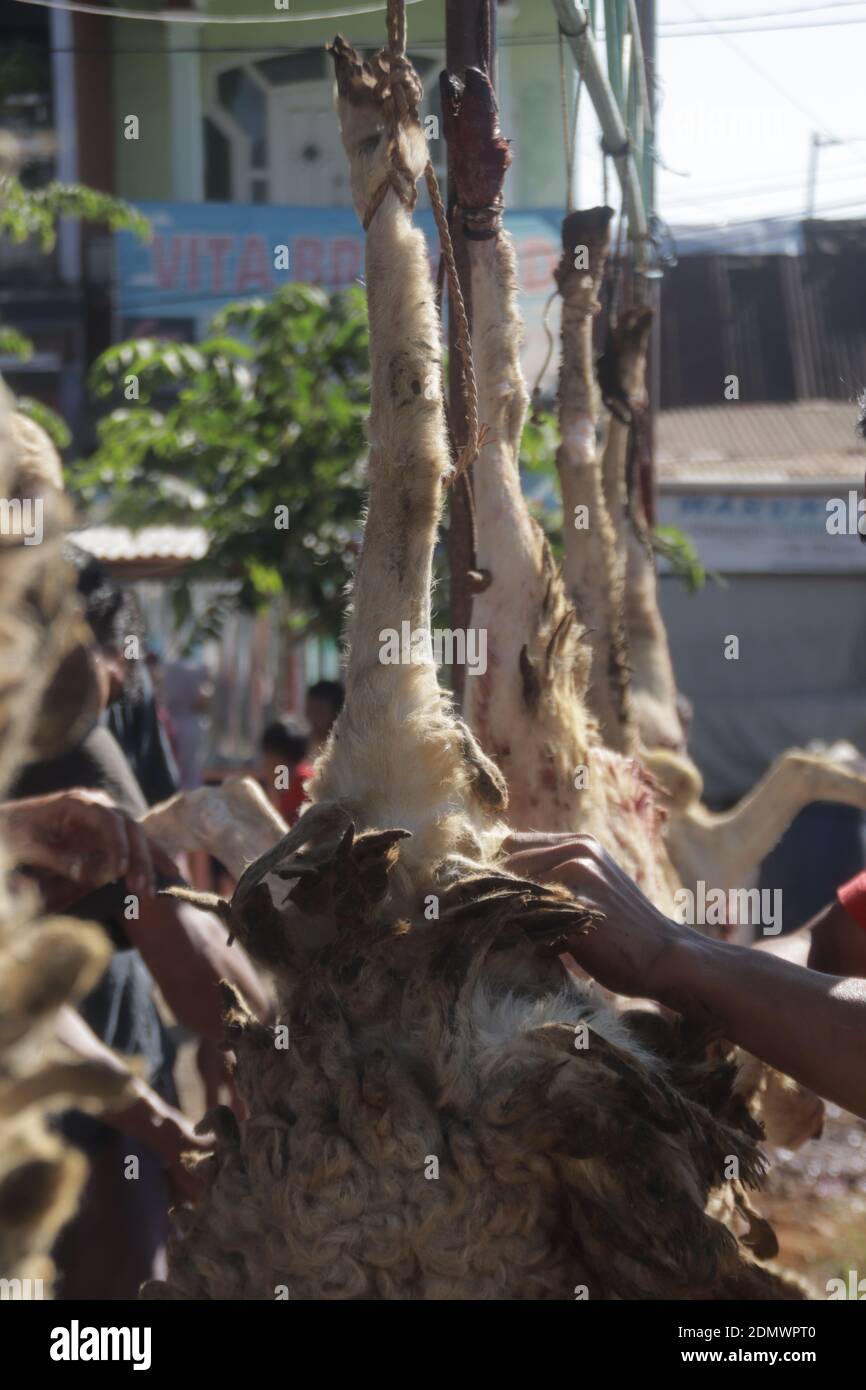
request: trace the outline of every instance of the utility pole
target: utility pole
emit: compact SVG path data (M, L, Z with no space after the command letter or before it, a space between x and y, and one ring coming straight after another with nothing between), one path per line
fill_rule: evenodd
M804 220L811 220L814 215L817 177L818 153L820 146L820 136L818 132L811 131L807 172L806 204L804 214Z
M842 144L844 142L833 136L824 135L814 130L811 134L808 164L806 198L806 203L804 215L805 220L814 219L816 198L819 153L821 148Z
M446 0L446 64L449 71L459 76L468 67L486 69L492 83L494 79L495 31L495 0ZM475 565L471 467L457 480L450 494L449 523L450 621L452 629L465 631L471 623L472 601L469 573ZM450 427L453 441L458 445L465 441L466 427L462 388L462 363L456 340L456 326L453 312L449 306L448 342L449 352L448 390ZM447 191L449 222L457 271L471 330L472 314L468 257L461 226L452 213L456 201L449 148ZM465 676L464 666L453 666L451 672L452 689L458 707L462 705Z

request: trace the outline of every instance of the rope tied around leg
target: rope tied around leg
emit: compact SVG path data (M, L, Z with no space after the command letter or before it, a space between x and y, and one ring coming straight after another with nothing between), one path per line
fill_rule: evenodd
M382 109L384 128L388 138L388 173L372 197L362 219L363 229L368 230L389 189L393 190L409 212L413 211L417 201L417 189L414 178L400 151L399 130L413 121L419 124L418 107L423 97L423 86L406 54L406 22L404 0L389 0L387 12L388 43L365 68L369 73ZM478 402L467 313L459 281L446 211L432 163L429 157L423 172L440 240L442 258L448 282L450 306L455 317L457 346L461 361L461 379L467 428L467 440L459 450L451 482L474 463L489 431L478 423Z

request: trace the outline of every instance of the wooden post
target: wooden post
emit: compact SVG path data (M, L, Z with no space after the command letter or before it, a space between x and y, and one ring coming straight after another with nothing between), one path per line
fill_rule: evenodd
M495 0L446 0L446 63L449 71L459 75L468 67L486 69L494 81L495 27ZM471 623L472 597L468 575L475 564L471 469L467 469L455 485L450 496L449 521L450 623L452 629L465 631ZM449 419L453 441L457 446L465 442L466 428L461 381L461 362L456 342L454 317L449 308L448 344L449 348ZM450 227L457 270L471 330L472 314L468 258L460 221L451 214L455 200L449 148L447 191ZM462 705L465 676L464 666L452 666L451 683L457 707Z

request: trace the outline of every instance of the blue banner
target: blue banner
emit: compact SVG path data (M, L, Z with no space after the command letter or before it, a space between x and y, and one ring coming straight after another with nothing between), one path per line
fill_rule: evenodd
M168 336L186 340L202 338L212 315L230 301L266 295L287 282L311 283L333 290L364 281L364 234L353 209L289 207L218 203L143 203L138 205L151 224L154 238L147 244L125 231L116 234L119 307L122 336ZM545 304L554 287L553 272L560 254L560 212L545 210L507 213L505 222L514 239L517 252L521 307L526 326L523 366L531 381L543 361L547 343L542 324ZM438 239L431 211L419 211L415 219L427 238L434 267L438 260Z

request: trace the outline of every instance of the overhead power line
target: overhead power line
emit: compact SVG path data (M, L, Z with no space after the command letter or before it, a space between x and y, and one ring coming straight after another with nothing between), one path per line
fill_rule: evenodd
M216 15L199 11L147 10L86 3L86 0L17 0L15 2L52 10L96 15L108 18L147 21L157 23L213 26L222 25L267 25L343 19L383 12L388 8L384 3L364 4L348 9L335 9L299 14L259 15ZM830 0L825 4L785 10L759 12L754 15L696 17L692 19L662 21L658 28L659 38L719 37L723 34L767 33L848 26L866 22L866 15L756 26L750 21L783 18L789 15L814 13L822 14L828 9L866 5L866 0ZM538 34L522 36L504 36L499 42L506 47L545 46L557 43L556 35ZM595 31L597 39L604 39L603 27ZM709 25L726 26L718 31L710 31ZM419 4L422 0L404 0L407 5ZM415 43L415 49L427 46Z
M736 189L710 188L697 187L690 194L678 193L661 199L666 209L674 209L711 202L718 203L745 201L763 197L776 198L792 193L803 187L803 174L796 178L790 178L781 183L761 183L757 181L752 185ZM850 191L855 191L859 183L862 187L862 178L857 178L849 171L836 171L822 178L822 188L841 191L846 185Z
M726 34L764 34L782 32L810 31L820 29L843 27L866 23L866 13L862 16L812 21L804 23L767 24L752 26L738 26L730 28L714 29L694 28L674 31L660 30L659 38L665 40L688 38L720 37ZM35 0L28 1L35 4Z
M813 123L814 128L826 136L832 137L839 144L845 143L836 132L830 129L818 114L779 82L775 75L760 64L734 40L726 34L716 30L706 30L731 49L737 56L757 73L796 109ZM702 22L706 18L691 0L686 0L687 8Z
M823 12L830 9L849 8L862 5L865 0L827 0L822 4L811 3L806 5L763 11L722 16L709 16L699 22L707 25L712 24L780 18L806 13ZM689 24L696 24L696 20L663 19L658 22L659 33L671 27L679 27Z
M727 219L704 225L675 221L680 227L688 226L689 234L710 234L722 227L733 227L776 222L800 222L804 220L802 208L788 212L771 214L766 216L755 215L734 219ZM855 200L831 203L816 209L815 214L816 219L826 218L832 213L858 208L866 208L866 196Z
M282 24L347 18L386 11L387 3L379 3L300 14L224 16L194 11L174 11L165 10L150 12L143 10L81 3L77 0L17 0L17 3L29 4L46 9L97 15L106 17L180 24L233 25ZM418 4L421 0L403 0L408 5Z
M712 36L724 43L744 62L756 72L793 106L808 118L816 127L828 134L836 134L827 129L826 125L818 114L798 97L792 94L789 89L779 82L775 75L760 64L738 44L730 39L728 35L719 31L712 31ZM694 4L687 0L687 6L698 19L703 20L704 17Z

